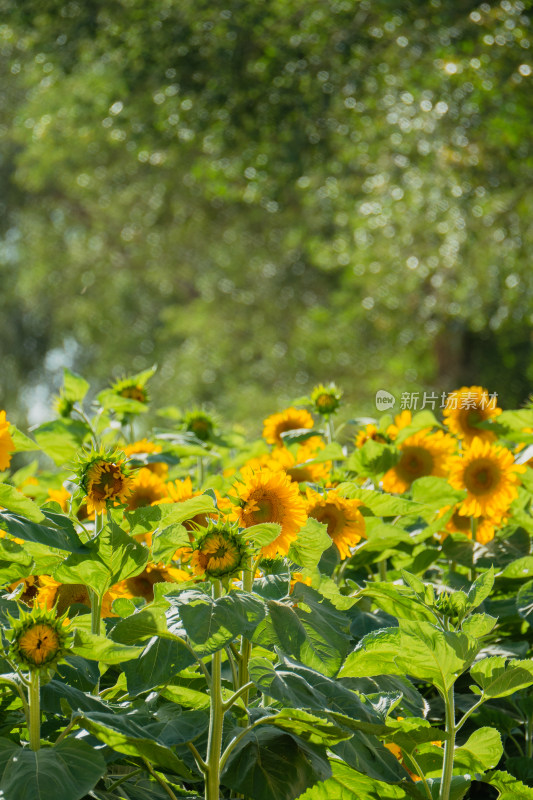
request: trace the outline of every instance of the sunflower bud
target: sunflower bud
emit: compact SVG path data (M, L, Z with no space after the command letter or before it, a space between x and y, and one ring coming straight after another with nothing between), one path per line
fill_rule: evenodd
M31 613L23 612L18 620L11 619L12 627L6 634L11 640L8 654L11 660L24 670L47 669L54 666L69 653L71 635L67 632L64 626L66 614L57 619L55 610L46 610L36 607Z

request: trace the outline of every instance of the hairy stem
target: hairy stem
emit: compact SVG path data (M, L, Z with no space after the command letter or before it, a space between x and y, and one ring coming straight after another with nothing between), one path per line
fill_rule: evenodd
M456 731L455 724L454 689L453 684L444 696L445 708L446 715L445 716L447 738L444 747L444 756L442 773L439 800L450 800L450 793L453 770Z
M28 723L30 749L36 751L40 749L40 727L41 723L40 710L40 678L38 670L33 669L30 674L30 683L28 691L29 718Z
M210 698L210 718L208 738L206 766L207 770L205 785L205 800L219 800L220 776L220 763L224 712L221 691L221 664L222 654L220 650L213 654L212 660ZM221 596L222 592L221 582L218 580L213 583L213 596L215 600Z

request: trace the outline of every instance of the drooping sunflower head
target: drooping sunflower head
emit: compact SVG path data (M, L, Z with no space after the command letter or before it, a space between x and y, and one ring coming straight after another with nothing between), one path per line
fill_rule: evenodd
M467 497L461 503L460 513L467 516L478 517L484 516L499 521L505 516L512 502L518 494L519 475L527 470L525 466L514 463L513 454L507 449L476 437L462 456L458 456L451 460L449 482L455 488L467 490Z
M306 428L311 429L315 425L312 416L307 410L291 407L281 412L270 416L264 420L263 437L267 443L279 446L283 446L283 440L281 434L288 431L297 430Z
M78 483L82 489L86 493L88 513L105 511L108 503L125 503L131 491L133 480L126 468L122 453L115 452L111 453L102 450L81 454L77 471Z
M440 534L441 542L445 540L449 533L462 533L470 539L472 538L472 533L475 532L475 541L482 544L486 544L494 538L497 521L486 517L479 517L477 518L461 513L462 508L462 504L458 503L454 508L453 513ZM442 516L450 509L450 506L445 506L440 510L439 515Z
M427 429L410 436L399 445L400 458L397 464L386 472L383 478L383 489L388 492L399 493L405 492L417 478L428 476L446 477L451 456L455 450L456 444L454 438L440 431L429 433Z
M22 611L19 620L11 619L11 629L5 633L10 638L9 657L20 667L25 670L47 669L55 665L68 654L70 645L70 635L66 630L64 624L65 617L57 617L54 609L44 610L36 606L30 613Z
M305 502L300 495L298 485L282 470L272 470L268 468L261 468L256 471L245 467L241 472L241 479L233 487L237 502L232 516L237 519L241 527L247 528L260 523L271 522L281 524L281 533L272 543L262 549L262 556L270 558L280 555L287 555L291 543L296 539L298 532L307 520Z
M191 563L192 568L196 575L212 578L227 578L244 569L248 554L246 546L239 536L235 525L227 522L217 523L210 521L205 533L200 536L195 543Z
M11 455L15 450L14 443L9 431L9 423L6 417L6 412L2 409L0 412L0 471L8 469L11 461Z
M387 443L387 438L383 432L381 432L375 424L369 423L358 431L355 438L355 446L360 449L367 441L372 440L381 443Z
M324 416L329 416L335 412L339 407L342 395L342 391L333 383L329 383L328 385L320 384L315 387L311 394L311 398L313 405L315 411Z
M139 380L138 376L132 377L125 377L114 382L111 387L111 391L118 396L127 399L132 399L145 405L148 405L150 399L148 391L143 381Z
M322 494L309 488L306 490L307 500L307 512L309 516L326 525L328 534L338 549L341 559L351 556L351 550L365 535L365 520L360 511L361 502L356 499L347 499L340 496L336 490L330 490Z
M496 404L496 395L490 396L487 390L479 386L463 387L453 392L448 395L443 413L444 421L450 432L463 439L465 444L469 445L476 437L484 441L490 442L495 440L496 436L494 432L478 427L478 424L494 418L503 412Z
M184 427L188 432L193 433L196 438L206 442L211 440L213 436L215 428L215 421L213 417L201 409L195 409L186 414L183 421Z

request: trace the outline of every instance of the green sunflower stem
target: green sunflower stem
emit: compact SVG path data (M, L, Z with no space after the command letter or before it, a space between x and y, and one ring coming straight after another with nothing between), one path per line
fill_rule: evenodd
M456 732L455 719L454 690L453 684L444 696L445 708L445 718L447 738L444 747L444 756L439 796L439 800L450 800L451 784L452 780Z
M197 458L197 478L198 488L201 488L204 482L204 461L201 456Z
M220 766L222 739L224 711L221 690L221 670L222 650L213 653L211 670L210 705L210 718L207 749L205 788L205 800L219 800L220 782ZM216 580L213 584L213 596L215 600L222 596L222 586L220 581Z
M251 643L246 637L242 636L241 641L239 668L239 677L237 689L244 687L249 681L249 676L248 665L251 653ZM246 561L243 573L243 590L248 593L252 592L254 579L255 569L252 562L252 557L249 557ZM248 702L248 690L243 696L243 701L247 707Z
M386 558L378 562L379 577L380 581L385 582L386 582L387 578L387 565Z
M335 436L335 430L334 426L333 415L328 415L326 419L326 425L325 430L327 444L331 444L334 440Z
M40 681L39 670L35 669L30 671L30 682L28 690L29 720L28 719L29 742L31 751L36 751L40 749L40 728L41 724L40 705Z
M100 635L101 629L101 612L102 600L98 594L98 593L91 589L89 590L91 605L91 633L98 635Z

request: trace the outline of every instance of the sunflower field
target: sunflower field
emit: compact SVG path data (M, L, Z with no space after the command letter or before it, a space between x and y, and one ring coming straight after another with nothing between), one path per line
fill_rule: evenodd
M94 396L85 378L67 369L52 419L24 433L9 421L10 409L0 410L0 622L2 638L0 685L0 797L4 800L231 800L361 800L533 799L533 553L533 406L503 411L484 387L467 385L447 394L441 420L430 410L383 415L380 419L357 418L334 384L322 385L264 421L262 437L254 441L201 409L152 408L148 386L153 369L125 378Z

